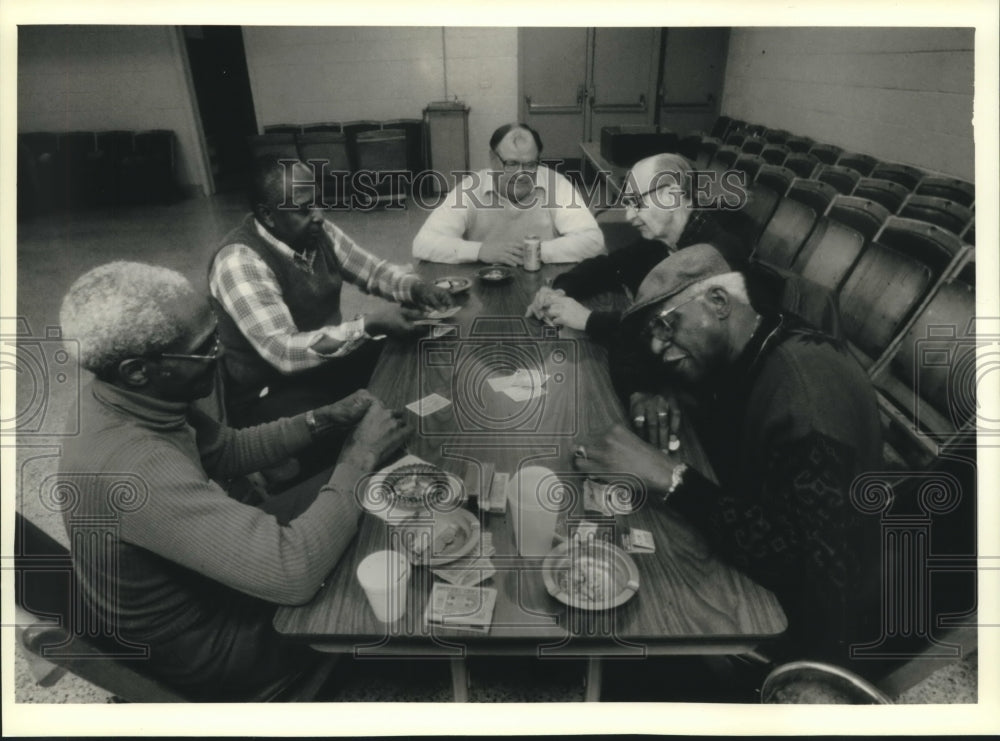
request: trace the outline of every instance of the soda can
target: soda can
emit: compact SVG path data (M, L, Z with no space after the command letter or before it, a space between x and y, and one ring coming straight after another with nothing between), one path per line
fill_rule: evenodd
M533 272L540 270L541 266L540 243L539 237L535 236L528 236L524 238L524 270Z

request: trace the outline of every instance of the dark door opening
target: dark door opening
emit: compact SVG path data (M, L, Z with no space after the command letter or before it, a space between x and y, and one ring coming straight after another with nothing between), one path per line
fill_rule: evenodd
M241 188L250 162L250 151L246 137L258 133L241 29L239 26L184 26L184 33L190 68L217 193Z

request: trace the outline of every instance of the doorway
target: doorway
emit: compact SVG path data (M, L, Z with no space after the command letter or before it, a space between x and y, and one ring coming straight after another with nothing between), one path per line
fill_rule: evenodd
M651 123L653 119L659 46L659 28L544 28L524 27L518 33L520 94L519 99L519 118L538 131L544 144L544 160L551 161L561 170L579 171L581 158L579 143L600 137L600 128L607 125Z
M241 28L237 26L184 26L183 30L189 65L216 192L239 190L245 181L251 158L247 137L258 132Z
M578 172L581 158L580 143L599 141L603 126L661 124L677 132L709 129L718 114L728 50L729 28L540 28L526 27L518 30L520 119L538 130L544 144L543 160L563 161L558 169Z

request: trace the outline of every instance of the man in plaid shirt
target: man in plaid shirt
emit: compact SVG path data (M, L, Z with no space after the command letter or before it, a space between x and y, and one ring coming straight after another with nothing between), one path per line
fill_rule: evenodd
M377 335L408 336L421 330L413 322L424 310L449 308L452 296L445 290L426 283L413 273L365 251L324 216L312 168L300 162L288 167L274 159L257 160L250 186L251 214L223 240L208 269L210 291L226 353L223 362L227 411L231 425L245 426L299 413L344 396L367 383L381 347L367 340ZM389 301L375 310L345 321L340 312L340 291L344 280Z

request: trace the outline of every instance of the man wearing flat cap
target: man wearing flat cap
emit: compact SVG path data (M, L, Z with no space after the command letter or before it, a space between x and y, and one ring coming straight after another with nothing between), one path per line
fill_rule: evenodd
M857 511L851 500L851 485L860 474L880 467L882 443L875 394L865 374L837 340L781 314L759 310L747 294L745 278L713 246L701 244L684 249L661 261L641 283L633 303L623 314L623 330L639 334L670 381L691 389L697 404L690 416L718 482L684 461L684 452L666 454L619 425L585 444L586 456L575 461L581 470L599 477L602 472L628 471L642 478L649 493L698 527L718 551L777 596L790 620L785 642L775 650L791 657L845 661L850 643L872 637L871 629L861 629L878 575L878 521Z
M695 180L690 162L680 154L664 153L645 158L636 163L627 176L621 201L628 221L639 233L639 239L623 248L585 260L553 281L552 287L541 287L528 309L528 314L548 323L584 331L592 338L611 347L612 376L619 394L628 399L636 429L651 442L666 448L669 440L676 445L681 421L681 408L673 393L658 388L643 362L645 351L620 333L621 310L608 309L592 310L581 303L602 293L623 291L630 300L649 271L669 255L693 244L703 243L712 244L729 260L733 270L745 270L750 247L723 227L715 211L696 208Z

